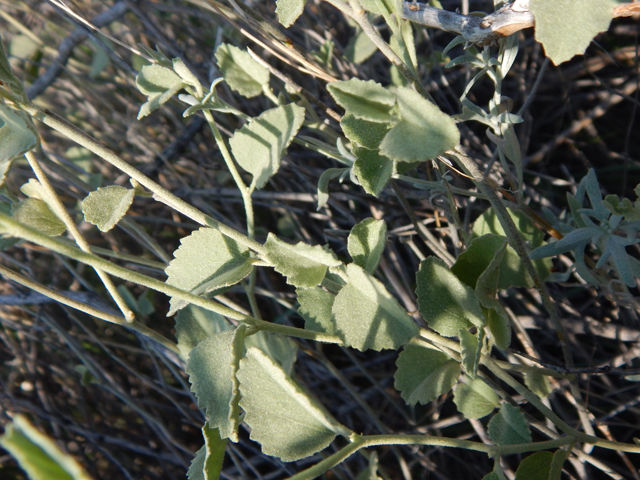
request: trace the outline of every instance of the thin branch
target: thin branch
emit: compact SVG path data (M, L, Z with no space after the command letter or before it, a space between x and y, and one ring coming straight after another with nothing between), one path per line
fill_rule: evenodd
M403 18L430 27L462 35L466 41L481 46L490 44L501 38L508 36L517 32L535 26L535 18L529 10L529 0L517 0L512 3L507 4L495 12L484 17L469 15L464 15L413 2L403 2ZM615 18L635 15L640 13L640 3L626 3L615 6L612 17Z

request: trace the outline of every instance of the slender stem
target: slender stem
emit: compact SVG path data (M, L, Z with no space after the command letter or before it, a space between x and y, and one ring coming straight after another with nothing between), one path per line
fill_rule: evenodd
M360 436L354 435L353 441L334 454L306 470L293 476L288 480L310 480L321 475L337 465L354 453L363 448L388 445L420 445L440 447L461 448L487 453L490 457L556 448L573 443L574 439L570 437L565 437L553 440L512 445L496 446L482 443L450 438L421 435L382 435Z
M84 251L89 253L91 249L89 244L84 238L53 188L37 159L33 152L27 152L25 156L29 164L43 188L46 197L46 204L53 208L55 215L62 220L77 244ZM131 323L135 319L135 315L130 309L122 298L109 276L99 269L94 269L127 321Z
M0 229L9 234L21 238L88 265L100 269L113 276L127 280L176 298L183 300L232 319L243 322L259 330L265 330L280 334L330 343L342 344L342 340L338 337L317 332L263 321L229 308L211 299L191 294L154 278L121 267L90 253L84 252L59 240L41 233L36 230L21 224L5 214L0 213Z
M49 110L43 110L29 104L19 103L20 108L53 129L86 148L131 177L153 193L155 198L191 219L200 224L217 229L226 236L262 255L266 253L264 247L256 241L217 221L178 197L144 175L97 141L87 134Z
M477 186L488 198L507 236L510 245L517 253L540 295L544 305L551 319L561 346L566 366L570 369L574 367L574 360L566 339L567 335L548 290L539 275L529 256L523 240L506 208L498 196L496 189L482 174L473 161L462 151L462 147L457 147L454 156L463 169L470 175ZM579 388L576 382L576 377L571 377L570 382L570 390L576 400L578 413L582 426L588 434L593 436L595 434Z
M75 300L63 295L5 267L0 264L0 274L9 279L39 293L60 303L105 321L119 325L125 326L139 332L156 341L172 351L176 353L180 353L175 343L151 329L136 321L130 322L121 317L110 314L91 306Z

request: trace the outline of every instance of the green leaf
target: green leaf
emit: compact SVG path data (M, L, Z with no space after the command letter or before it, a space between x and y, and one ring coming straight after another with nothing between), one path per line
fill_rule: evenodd
M512 287L523 287L530 288L533 284L514 248L508 246L507 251L500 266L500 277L498 285L498 289L506 289ZM522 237L534 249L547 243L543 241L544 235L524 213L510 210L509 213ZM507 237L494 211L491 207L473 223L473 235L478 237L488 234L493 234ZM534 260L534 265L543 281L549 274L549 270L552 265L550 259Z
M31 480L91 480L88 475L74 458L60 450L56 443L47 436L41 433L22 415L16 415L11 423L6 425L4 434L0 438L0 445L14 457L20 466L28 475Z
M460 330L458 335L460 339L461 348L462 364L466 372L471 378L475 378L482 351L484 338L484 329L480 328L477 335L473 334L464 329Z
M457 336L460 329L468 329L473 326L482 327L485 323L485 319L477 298L471 288L461 282L449 269L441 259L434 257L430 257L420 263L420 268L417 274L417 283L416 292L418 299L419 311L432 329L445 336Z
M219 429L215 428L211 428L205 423L202 429L203 436L205 440L205 444L197 453L192 461L187 473L188 480L218 480L220 475L227 443L228 439L221 439Z
M21 59L28 59L32 57L40 47L40 45L28 35L15 35L11 40L9 44L9 55Z
M529 456L521 462L516 472L515 480L551 480L549 475L551 470L554 454L546 451L542 451Z
M240 404L246 413L245 421L251 428L251 438L261 444L263 453L278 457L286 462L294 461L311 455L327 447L338 433L345 435L346 429L338 424L285 373L280 366L258 349L252 347L240 362L240 367L237 373L240 384L241 399Z
M520 409L507 403L502 403L500 410L489 422L488 427L488 432L491 439L495 445L507 445L527 443L533 442L528 424L524 415Z
M528 388L534 393L538 396L542 398L547 396L554 390L547 376L541 374L536 372L530 371L525 374L525 383Z
M400 391L402 397L408 405L415 405L416 403L427 404L450 390L457 381L461 372L460 364L441 351L411 344L405 346L396 363L397 369L395 376L395 388Z
M174 95L184 88L185 84L181 78L170 69L157 64L151 64L143 67L136 77L136 84L141 93L148 97L148 101L142 105L139 111L137 119L139 120L158 108L169 100Z
M485 270L481 274L476 282L475 293L482 306L483 306L492 341L498 348L505 349L509 346L511 338L511 327L508 315L497 297L500 268L503 262L507 250L507 246L506 242L501 242L500 246L494 251L493 256Z
M485 312L487 320L487 326L490 332L492 341L500 349L505 350L509 347L511 340L511 325L508 317L505 312L504 315L493 309L486 309Z
M279 364L288 375L292 375L294 364L297 358L298 347L296 343L288 337L264 331L258 331L257 333L245 338L245 348L256 347L266 354Z
M317 208L318 210L325 206L328 201L329 197L328 185L330 180L337 178L341 176L350 169L348 168L329 168L322 173L319 178L317 188L318 204Z
M365 61L377 51L377 47L363 30L359 30L349 41L345 49L344 54L346 59L354 64L359 65Z
M379 15L381 15L388 12L387 8L382 0L359 0L360 5L367 11Z
M465 251L460 254L457 259L455 264L451 267L451 271L464 283L474 289L476 288L476 284L479 277L486 269L494 258L495 254L506 242L506 237L493 234L487 234L473 239Z
M488 385L480 378L471 379L467 376L467 383L459 383L454 392L454 402L458 410L468 419L476 419L481 418L491 413L499 404L499 398L492 388Z
M132 203L135 196L135 190L115 185L100 188L90 193L82 202L82 209L85 221L97 226L100 231L107 232L113 228L127 212Z
M396 92L401 119L387 134L380 145L380 153L395 160L405 162L422 161L434 158L459 144L460 135L453 119L444 113L436 106L408 87L397 87Z
M35 147L38 141L38 138L30 119L26 113L14 110L10 108L5 104L0 104L0 164L21 156Z
M248 248L225 236L217 230L204 227L181 239L181 245L174 253L174 258L165 270L168 277L166 283L197 295L211 291L218 288L235 284L247 276L252 270ZM186 302L172 298L169 316L185 306Z
M396 96L381 85L371 80L365 81L353 78L347 81L341 81L329 83L327 87L329 92L337 103L345 109L347 113L359 119L366 120L373 122L389 122L393 120L391 111L396 101Z
M366 218L358 224L353 227L348 238L348 250L355 263L371 274L375 272L386 244L386 238L387 228L386 223L382 220L377 220L373 218Z
M12 204L12 214L17 221L43 233L50 236L58 236L65 232L66 228L65 224L55 214L48 206L45 202L36 198L28 198L16 204Z
M188 305L178 312L175 321L177 344L179 350L182 358L187 362L190 351L194 348L202 341L216 334L225 331L230 330L234 327L226 321L222 315L193 305Z
M242 168L253 175L252 187L260 189L266 184L270 177L278 171L282 155L293 139L302 125L304 118L305 109L292 103L284 106L273 108L264 112L259 116L252 119L240 129L235 131L234 135L229 141L234 157Z
M300 306L298 309L299 314L305 319L305 329L325 333L331 335L335 335L335 325L332 312L335 296L319 287L314 287L305 289L301 288L296 289Z
M362 351L370 348L379 351L383 349L397 349L418 334L418 327L390 293L386 289L384 285L360 267L354 264L348 264L346 271L348 282L337 295L333 305L333 314L335 319L336 333L347 345Z
M559 449L554 454L549 475L549 480L560 480L563 466L565 460L569 458L570 452L565 450Z
M221 438L230 438L234 443L238 441L239 408L238 403L239 398L237 374L239 359L242 353L246 325L241 324L235 329L215 334L200 342L196 347L191 350L186 372L190 375L191 390L196 396L198 400L198 407L205 410L210 428L219 428Z
M342 264L331 249L327 246L311 246L301 242L295 245L291 245L279 239L270 232L265 245L269 261L273 264L276 271L287 277L287 283L298 287L309 288L317 286L322 282L328 267L336 267Z
M352 152L357 156L353 166L353 170L364 189L369 193L375 196L379 196L394 172L394 162L390 159L380 154L378 151L356 146Z
M388 131L392 124L376 122L361 119L349 113L343 116L340 124L344 134L350 141L362 147L370 149L377 149Z
M277 6L276 11L280 23L286 28L290 27L303 12L306 4L306 0L277 0L276 3Z
M215 55L218 66L226 82L231 88L247 98L252 98L262 93L264 87L268 84L270 76L269 71L253 59L250 54L232 45L222 43L217 49Z
M600 32L608 30L616 3L611 0L582 0L578 2L570 0L530 0L530 11L535 17L535 36L537 41L543 44L546 54L556 65L569 60L576 55L583 54L595 36Z

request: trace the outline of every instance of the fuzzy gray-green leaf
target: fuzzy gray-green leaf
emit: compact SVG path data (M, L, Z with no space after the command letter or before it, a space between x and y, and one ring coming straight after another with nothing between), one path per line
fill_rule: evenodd
M582 0L578 2L573 0L530 0L530 10L535 17L535 36L537 41L543 44L547 56L557 65L563 62L570 60L573 56L583 54L593 39L598 33L608 30L613 14L613 9L616 4L613 0Z
M268 85L270 75L268 70L261 65L252 58L249 53L232 45L222 43L217 49L215 55L218 66L226 82L231 88L247 98L252 98L262 93L264 86Z
M432 329L445 336L456 336L460 329L467 329L474 325L482 328L486 322L478 300L472 290L455 276L441 259L434 257L430 257L420 263L420 268L417 274L417 283L416 292L418 299L419 311Z
M202 341L218 333L233 329L232 325L227 322L222 315L193 305L188 305L175 316L175 324L177 343L178 348L183 359L188 360L189 353L194 348Z
M100 231L105 232L111 230L126 213L131 205L135 196L135 190L123 187L114 185L97 189L89 194L82 202L82 209L85 221L97 226Z
M305 328L309 330L325 333L331 335L335 335L335 326L332 311L335 295L318 287L311 288L298 288L296 291L300 305L298 311L305 320Z
M28 198L18 203L12 205L12 214L17 221L43 233L50 236L58 236L65 232L66 227L63 221L59 219L44 201L36 198Z
M395 376L395 388L400 391L402 397L409 406L417 403L426 404L443 394L448 392L457 381L461 372L460 364L441 351L410 344L405 346L396 363L397 369Z
M277 0L276 3L277 6L276 11L280 23L286 28L290 27L304 11L306 0Z
M373 274L377 267L386 244L386 236L387 230L386 223L382 220L377 220L373 218L366 218L358 224L353 227L348 238L348 250L355 263L365 269L368 273Z
M146 116L166 102L174 95L184 88L185 84L181 78L170 69L156 64L151 64L143 67L136 77L136 84L141 93L148 97L148 101L142 105L138 114L138 120Z
M353 153L357 156L353 166L353 170L365 191L377 197L384 189L394 172L394 162L390 159L380 154L378 150L373 150L357 146L353 148Z
M499 398L492 388L479 378L471 379L467 377L467 383L459 383L454 392L454 401L458 409L466 418L473 419L481 418L492 412L499 404Z
M246 413L245 421L251 428L251 438L261 444L263 453L277 457L286 462L294 461L311 455L327 447L338 433L346 433L346 429L338 424L312 399L272 360L259 349L250 348L245 358L241 360L237 376L240 382L241 406Z
M357 118L374 122L388 122L392 121L391 111L396 101L396 96L381 85L371 80L366 81L354 78L347 81L339 81L328 84L328 90L338 104L342 106L347 112Z
M384 349L396 349L406 343L418 333L418 327L390 293L386 289L384 285L360 267L352 263L347 265L346 273L349 281L339 292L334 302L332 311L335 319L336 333L347 345L362 351L372 348L377 351Z
M217 230L204 227L181 239L181 245L174 253L174 258L165 270L168 277L165 283L197 295L222 287L232 285L239 282L251 272L252 266L250 261L248 248L225 236ZM186 302L173 298L169 315L186 306Z
M9 108L6 104L0 104L0 165L22 155L35 147L38 141L31 122L26 113Z
M328 267L336 267L342 264L328 246L311 246L301 242L295 245L288 244L269 232L265 246L268 258L273 264L276 271L287 277L287 283L297 287L310 288L319 285L324 277Z
M460 134L452 118L444 113L436 106L408 87L399 87L396 92L401 118L386 135L380 146L380 153L394 160L405 162L423 161L434 158L455 147L460 142Z
M234 442L238 441L238 421L239 412L238 405L239 395L236 375L239 359L242 353L244 336L246 325L242 324L235 329L215 334L200 342L190 353L187 369L192 385L191 389L195 394L198 400L198 406L206 411L209 427L220 429L220 437L229 438Z
M234 157L243 169L253 175L252 185L259 189L263 187L271 177L278 171L283 153L299 130L304 120L304 108L292 104L276 107L264 112L259 116L250 120L246 125L235 131L234 135L229 141Z
M507 403L502 403L500 410L489 422L488 427L488 432L491 439L495 445L508 445L526 443L532 442L532 438L526 418L520 409Z

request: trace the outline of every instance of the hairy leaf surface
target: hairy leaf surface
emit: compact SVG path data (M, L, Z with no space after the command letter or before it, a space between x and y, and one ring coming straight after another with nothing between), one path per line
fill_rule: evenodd
M585 52L590 43L598 33L608 30L616 3L612 0L582 0L578 2L571 0L530 0L530 10L535 17L535 34L536 40L543 44L547 56L557 65Z
M347 113L359 119L375 122L389 122L393 120L391 113L396 101L396 96L381 85L371 80L366 81L354 78L347 81L342 81L330 83L327 87L329 92L337 103L345 109Z
M200 342L190 353L187 369L192 385L191 389L195 394L198 400L198 406L206 411L209 427L219 429L221 438L230 438L234 443L238 441L238 421L239 410L238 405L239 395L236 375L239 359L242 354L246 325L242 324L235 329L215 334Z
M34 131L34 128L27 114L23 112L11 109L3 102L0 106L0 164L21 156L36 146L38 139Z
M439 396L449 391L457 381L461 372L460 364L444 353L430 348L410 344L405 346L396 363L397 369L395 376L395 388L400 391L402 397L408 405L415 405L416 403L427 404Z
M181 239L181 245L174 253L174 258L165 270L168 277L166 283L197 295L225 286L233 285L241 280L251 272L252 266L249 260L249 252L248 248L225 236L216 229L202 227L188 236ZM188 304L182 300L172 299L169 316Z
M454 392L454 401L458 409L466 418L473 419L481 418L491 413L499 404L499 398L492 388L479 378L472 379L467 376L467 382L458 384Z
M50 236L58 236L65 232L66 227L63 221L59 219L44 201L36 198L28 198L16 204L12 204L12 214L17 221L43 233Z
M383 349L396 349L405 344L418 333L418 327L396 300L387 290L384 285L356 264L348 264L347 271L348 283L340 290L333 304L333 313L336 325L336 334L340 336L347 345L362 351L372 348L378 352Z
M305 109L292 103L287 105L273 108L252 119L241 128L235 131L234 135L229 141L234 157L242 168L253 175L252 187L261 189L267 182L279 169L282 155L293 139L302 125L304 118Z
M249 53L234 46L226 43L221 43L217 49L215 55L218 66L226 82L231 88L247 98L252 98L262 93L264 86L268 85L270 76L269 71L253 59Z
M309 288L317 286L322 282L328 267L336 267L342 264L331 249L327 246L311 246L301 242L295 245L288 244L269 232L265 246L269 260L272 262L276 271L287 277L287 283L298 287Z
M373 218L366 218L358 224L353 227L348 238L348 250L355 263L367 271L368 273L373 274L377 267L385 247L387 228L386 223L382 220L377 220Z
M126 213L131 205L135 196L135 191L121 186L113 185L97 189L91 193L82 201L82 210L85 221L97 226L100 231L106 232L112 229Z
M490 421L488 425L488 434L495 445L506 445L528 443L532 441L532 439L528 424L524 415L520 409L507 403L502 403L500 410Z
M240 382L241 399L240 404L246 413L245 421L251 428L251 438L261 444L263 453L278 457L286 462L294 461L311 455L327 447L338 433L342 433L346 430L338 424L285 373L280 366L258 349L252 348L247 351L246 357L241 360L237 375Z
M332 293L326 291L318 287L311 288L298 288L296 291L300 305L298 311L305 320L305 328L309 330L325 333L331 335L335 335L335 324L333 318L332 310L335 297Z
M460 139L460 135L453 119L444 113L436 106L408 87L398 87L396 92L401 118L386 135L380 146L381 154L398 161L407 162L422 161L434 158L457 145Z
M460 329L467 329L474 325L481 328L485 323L484 316L473 290L458 279L440 258L430 257L420 263L420 268L417 274L417 283L416 292L418 299L419 310L432 329L445 336L457 336Z

